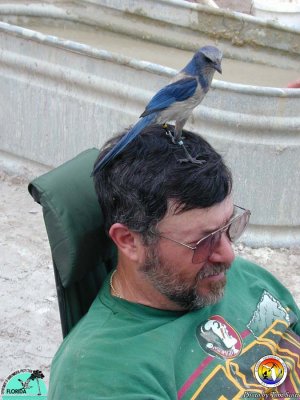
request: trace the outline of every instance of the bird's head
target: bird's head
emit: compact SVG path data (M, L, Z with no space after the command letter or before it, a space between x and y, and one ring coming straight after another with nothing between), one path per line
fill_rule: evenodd
M222 72L221 63L223 54L222 53L219 49L213 46L205 46L201 48L200 48L194 57L195 57L195 61L199 66L200 68L204 66L209 67L217 71L222 74Z

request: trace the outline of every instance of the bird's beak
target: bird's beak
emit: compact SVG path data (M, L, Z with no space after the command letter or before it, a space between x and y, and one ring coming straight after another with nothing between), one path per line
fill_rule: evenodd
M217 71L221 74L222 74L222 70L221 65L220 63L215 63L214 67L216 71Z

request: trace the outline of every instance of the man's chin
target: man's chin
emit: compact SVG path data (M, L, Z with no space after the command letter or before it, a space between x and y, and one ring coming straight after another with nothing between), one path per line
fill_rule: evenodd
M192 307L192 309L197 309L213 305L217 303L223 299L226 283L226 277L224 272L220 273L220 274L205 278L199 282L200 286L199 291L195 297Z

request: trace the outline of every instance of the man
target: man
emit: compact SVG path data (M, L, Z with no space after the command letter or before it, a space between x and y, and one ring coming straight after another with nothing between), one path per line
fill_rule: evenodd
M86 316L80 321L63 342L52 363L48 400L129 399L235 399L256 396L270 389L259 382L254 372L256 364L262 357L275 356L288 364L288 374L277 389L293 393L300 392L299 357L300 312L288 291L266 271L242 259L235 260L231 242L241 235L247 224L251 212L233 203L231 174L218 153L202 137L184 131L184 143L193 157L197 157L203 163L181 162L184 152L180 144L174 144L164 127L156 125L149 127L115 159L95 175L95 186L104 216L107 232L118 248L118 265L106 281ZM119 138L109 141L99 157L103 157Z

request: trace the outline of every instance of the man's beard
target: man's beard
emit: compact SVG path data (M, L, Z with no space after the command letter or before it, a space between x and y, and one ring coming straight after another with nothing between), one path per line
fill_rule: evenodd
M157 246L151 245L147 249L146 258L144 264L140 267L140 271L144 273L146 278L150 280L152 284L158 291L176 304L182 309L187 310L194 310L202 308L206 306L215 304L223 298L226 282L226 277L206 283L205 293L201 293L201 280L207 277L225 272L231 266L226 264L217 264L205 263L201 269L195 277L193 281L187 281L183 274L176 273L172 265L167 263L159 256Z

